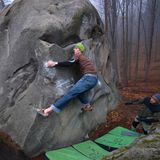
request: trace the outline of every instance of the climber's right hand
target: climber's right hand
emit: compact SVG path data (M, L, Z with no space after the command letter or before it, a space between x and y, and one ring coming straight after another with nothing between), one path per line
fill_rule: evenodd
M48 67L50 68L55 66L59 63L51 60L50 59L47 63L47 67Z

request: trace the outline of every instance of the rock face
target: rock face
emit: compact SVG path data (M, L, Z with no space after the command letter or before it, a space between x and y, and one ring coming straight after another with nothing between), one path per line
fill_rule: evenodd
M13 142L30 157L34 157L42 152L76 143L82 140L85 135L98 124L104 121L107 112L111 109L116 106L117 100L117 92L115 88L115 77L109 57L108 47L104 39L103 30L103 26L95 9L88 0L44 0L15 0L13 4L2 12L0 19L0 104L0 131L4 134L9 135ZM72 56L72 49L75 43L82 41L86 47L85 55L92 60L97 67L99 74L99 83L89 94L95 108L92 112L81 114L80 109L83 105L76 99L71 101L60 114L53 113L47 118L42 117L34 112L34 107L43 107L52 104L55 100L61 96L73 85L74 81L78 78L79 74L77 68L53 68L51 69L45 68L44 64L47 60L52 59L56 61L62 61L66 60Z

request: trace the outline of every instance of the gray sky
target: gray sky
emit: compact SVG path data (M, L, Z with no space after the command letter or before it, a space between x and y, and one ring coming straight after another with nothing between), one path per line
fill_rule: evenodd
M11 4L14 0L4 0L5 5Z
M104 24L105 20L105 18L104 14L105 16L104 11L104 0L90 0L90 1L92 4L97 10Z

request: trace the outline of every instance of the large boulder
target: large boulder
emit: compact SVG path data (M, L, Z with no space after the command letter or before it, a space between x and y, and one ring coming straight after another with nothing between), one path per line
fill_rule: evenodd
M35 156L45 151L70 145L81 141L86 134L98 124L105 121L106 113L111 109L116 106L118 96L115 86L115 82L116 78L109 57L109 51L103 33L103 25L95 9L88 0L38 0L15 0L13 4L3 11L0 17L0 102L0 132L9 136L17 148L22 150L30 157ZM52 113L49 117L45 118L35 113L33 108L47 106L51 104L58 98L64 94L73 84L79 76L79 71L75 68L55 68L51 69L45 68L44 64L47 60L52 59L58 61L62 61L66 60L72 56L72 49L75 43L82 41L86 47L85 55L92 60L97 67L99 75L99 81L97 86L91 90L89 95L95 108L92 112L81 113L82 104L76 99L70 102L60 114Z

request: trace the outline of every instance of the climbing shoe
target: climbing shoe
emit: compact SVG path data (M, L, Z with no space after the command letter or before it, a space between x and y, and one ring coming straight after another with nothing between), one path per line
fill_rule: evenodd
M82 113L83 112L92 111L93 109L94 108L90 105L86 105L85 107L81 108Z

